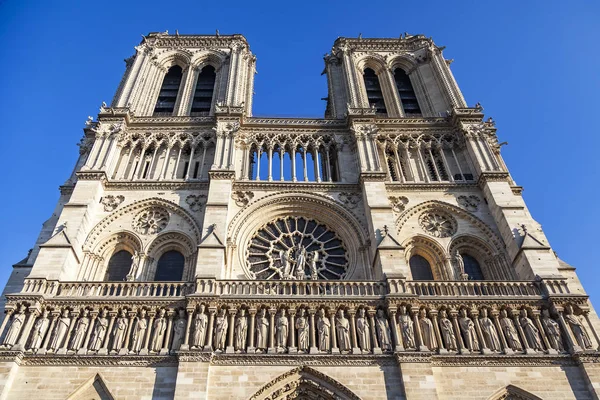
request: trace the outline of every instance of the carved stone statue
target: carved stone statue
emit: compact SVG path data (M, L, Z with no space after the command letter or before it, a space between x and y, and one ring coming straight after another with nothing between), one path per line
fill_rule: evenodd
M298 316L295 323L295 327L297 331L298 339L298 353L306 353L308 350L310 345L309 340L309 334L310 332L309 327L309 323L307 318L305 315L305 309L301 308Z
M358 340L358 344L360 348L363 353L367 353L371 351L370 340L370 327L366 317L365 316L365 309L361 308L358 312L359 315L356 321L356 325Z
M215 348L217 351L221 351L225 350L228 324L226 313L226 309L222 308L216 318L215 329Z
M529 318L525 309L520 310L520 323L524 333L525 337L531 348L535 350L542 351L543 349L539 333L539 331L535 326L533 321Z
M78 320L75 326L74 334L70 346L70 350L78 351L82 346L89 326L90 320L88 316L90 311L87 309L83 309L83 314Z
M343 309L339 309L337 315L335 322L338 342L338 346L341 352L349 352L352 347L350 340L350 327L349 320L345 317Z
M311 255L310 260L310 265L311 279L314 280L318 280L318 271L317 266L319 259L319 255L318 251L314 251Z
M179 350L183 341L185 337L185 333L187 325L186 313L184 309L180 309L178 313L178 318L173 324L173 339L172 343L171 350L175 351Z
M438 345L435 333L433 324L427 316L425 308L419 311L419 325L421 332L423 343L429 350L434 350L438 349Z
M69 317L70 312L66 308L63 312L62 317L58 319L56 325L53 336L50 342L49 349L52 350L58 350L62 344L63 340L69 329L70 323L71 321Z
M290 274L291 266L289 258L287 252L283 250L279 250L279 256L281 264L281 270L283 275L282 278L285 279L290 279Z
M256 352L264 352L268 349L269 326L270 324L268 319L266 316L266 309L262 308L256 318Z
M133 254L131 259L132 261L130 269L126 277L127 282L128 281L134 281L137 274L138 266L140 257L137 251L134 251L134 254Z
M146 316L146 310L141 308L140 314L137 318L136 324L134 329L132 338L133 342L131 352L139 353L143 346L146 332L148 327L148 321L145 316Z
M127 317L127 313L125 309L122 309L121 312L120 317L117 319L113 329L113 339L112 350L118 352L123 346L127 330L129 323Z
M108 328L108 323L109 323L107 318L108 312L106 309L103 309L99 318L97 318L92 337L91 337L89 349L94 351L99 350L102 346L106 332Z
M570 327L577 342L582 349L588 349L594 347L587 332L581 321L578 316L573 313L573 309L571 305L566 305L565 310L564 319Z
M296 270L304 270L305 268L306 262L306 258L307 256L305 247L302 246L299 242L295 251L295 255L296 267L295 265Z
M325 315L325 311L322 307L319 311L319 316L317 324L318 338L319 345L318 347L320 351L325 352L329 351L331 343L330 338L330 334L331 324L329 320Z
M399 323L404 344L405 349L416 349L413 323L413 322L404 305L400 306Z
M453 329L453 325L451 320L447 318L446 310L441 310L440 313L439 323L441 336L445 346L446 350L453 351L457 351L457 342L455 334Z
M384 314L382 309L378 309L375 320L376 329L379 345L382 351L392 351L391 333L388 321Z
M3 342L3 346L11 347L17 343L18 337L22 327L25 320L25 313L26 307L22 305L17 312L13 317L10 326L6 335Z
M287 346L289 327L289 323L288 319L286 315L286 310L281 308L280 314L276 321L276 344L277 352L283 352L286 350Z
M296 268L295 273L295 278L298 280L304 280L306 279L305 270L302 268Z
M501 346L499 338L496 329L492 320L488 316L488 310L485 308L481 308L481 316L479 320L484 341L486 342L487 346L490 350L498 352L501 351Z
M477 351L480 349L477 335L474 323L468 316L465 308L460 309L460 317L458 321L463 336L465 347L470 351Z
M153 336L151 346L151 351L156 352L160 352L163 345L165 332L167 327L167 321L165 317L165 313L166 313L165 309L161 309L158 318L154 321L153 326Z
M509 347L514 351L522 351L522 345L517 331L514 325L512 320L507 316L507 311L503 309L500 312L500 318L499 322L506 339L508 347Z
M461 255L457 249L454 254L454 262L458 273L460 278L463 280L468 280L468 274L465 273L464 265L464 261Z
M36 351L42 346L44 338L49 327L50 321L48 317L48 310L44 309L40 318L36 322L32 330L31 342L30 346L32 350Z
M565 351L559 324L555 320L551 318L548 310L544 309L542 312L542 324L547 334L548 340L551 348L561 352Z
M234 348L237 353L245 352L246 347L248 320L245 314L246 310L243 308L241 308L239 314L236 319L235 326Z
M205 313L205 305L201 304L197 313L194 319L193 325L194 327L192 341L192 348L203 348L205 343L208 321L208 317Z

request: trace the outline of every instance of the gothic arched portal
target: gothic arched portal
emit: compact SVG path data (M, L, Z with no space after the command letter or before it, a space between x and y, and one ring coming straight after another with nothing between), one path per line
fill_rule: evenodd
M360 398L339 382L320 372L309 367L303 366L291 370L279 376L259 389L249 400L281 400L290 398L303 399L344 400L360 400Z

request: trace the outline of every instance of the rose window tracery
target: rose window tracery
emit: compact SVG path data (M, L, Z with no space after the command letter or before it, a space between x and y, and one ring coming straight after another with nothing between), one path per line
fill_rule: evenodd
M451 215L438 211L430 211L422 214L419 218L419 224L424 231L433 236L442 238L451 236L457 231L457 224L455 219Z
M256 232L250 241L247 251L248 268L252 277L256 279L317 279L336 280L343 279L348 269L348 259L346 249L340 238L325 225L314 220L301 217L284 217L268 223Z
M133 228L138 232L145 235L158 233L168 226L169 218L169 214L167 210L161 207L151 207L142 211L136 215L133 221Z

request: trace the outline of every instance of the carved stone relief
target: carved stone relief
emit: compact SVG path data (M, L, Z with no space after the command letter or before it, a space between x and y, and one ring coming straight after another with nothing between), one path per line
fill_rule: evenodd
M340 194L339 192L339 199L347 208L352 209L356 208L358 204L360 201L360 197L358 193L345 192L341 192Z
M449 237L456 233L457 227L456 219L447 213L440 211L429 211L420 215L419 220L420 225L425 232L433 236L442 238L445 237Z
M254 197L254 193L251 191L234 191L231 195L237 206L242 207L246 206L252 199Z
M102 198L101 203L104 207L104 211L106 212L110 212L114 211L124 200L126 198L122 195L116 195L118 196L111 195L107 195Z
M203 205L206 198L206 195L188 195L186 198L186 202L189 206L191 210L195 212L200 210Z
M482 201L479 197L475 195L471 195L467 196L466 195L462 195L457 197L457 200L458 204L467 210L473 212L478 210L479 204Z
M407 204L408 204L409 200L407 197L403 196L390 196L388 198L392 206L393 211L397 213L400 213L404 211Z
M165 229L168 224L170 218L169 213L166 209L162 207L155 206L145 209L136 215L133 221L133 228L139 233L146 235L158 233Z

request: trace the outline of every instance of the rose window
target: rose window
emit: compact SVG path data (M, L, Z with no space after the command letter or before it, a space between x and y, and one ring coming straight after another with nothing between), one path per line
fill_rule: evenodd
M319 279L336 280L343 279L348 269L348 260L346 250L340 238L326 226L314 220L301 217L288 217L278 219L267 224L255 233L250 242L247 252L248 268L252 277L256 279Z
M158 233L166 227L169 221L169 214L167 210L161 207L152 207L142 211L136 215L133 221L133 227L138 232L145 235Z
M424 231L433 236L442 238L452 236L456 232L457 226L456 220L452 216L442 212L434 211L436 212L424 212L419 218L420 225Z

